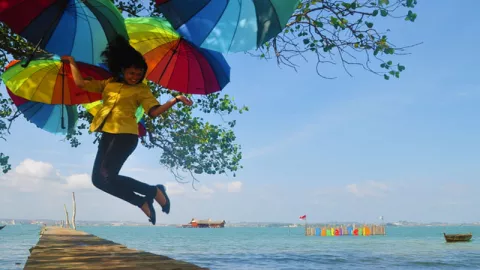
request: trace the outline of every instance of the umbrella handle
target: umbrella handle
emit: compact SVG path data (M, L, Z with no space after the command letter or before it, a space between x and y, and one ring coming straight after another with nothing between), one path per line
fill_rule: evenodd
M64 90L65 78L65 62L62 62L62 92L61 99L62 97L61 116L61 128L64 129L65 129L64 118L64 94L65 88Z
M27 59L26 63L22 64L22 67L25 68L27 67L35 55L38 49L38 48L42 42L44 38L43 36L36 45L33 52L31 53Z

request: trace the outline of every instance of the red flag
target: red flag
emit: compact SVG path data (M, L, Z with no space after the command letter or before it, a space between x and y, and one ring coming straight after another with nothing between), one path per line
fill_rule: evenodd
M300 216L299 219L302 220L306 220L306 215L302 215L304 216Z

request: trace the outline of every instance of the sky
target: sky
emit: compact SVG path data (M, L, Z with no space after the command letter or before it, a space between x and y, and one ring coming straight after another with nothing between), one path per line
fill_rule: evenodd
M351 68L352 78L339 66L323 65L319 68L327 75L338 77L332 80L322 78L315 74L315 59L310 55L308 62L300 61L298 72L286 67L278 67L274 61L260 60L241 53L225 56L231 67L231 82L222 92L235 97L237 105L247 105L251 111L237 116L236 136L243 152L242 169L234 175L200 176L196 191L188 184L180 184L159 162L160 152L139 146L122 168L122 173L150 184L166 184L172 203L170 215L162 214L157 204L157 223L188 223L191 218L222 220L229 222L299 222L299 216L306 214L309 222L353 221L364 222L377 222L380 215L387 222L406 220L421 222L479 222L480 218L473 210L479 207L480 150L478 116L480 112L480 84L478 77L479 10L480 1L468 0L461 5L453 5L446 1L436 1L435 5L420 0L416 10L418 17L415 23L390 19L384 26L391 29L390 39L398 45L421 44L409 50L411 54L395 58L407 67L399 79L387 80L358 68ZM58 136L42 131L22 118L13 124L7 143L0 140L0 150L9 155L13 170L5 175L0 175L0 218L25 219L64 219L63 204L71 209L71 192L75 192L77 207L77 220L128 221L147 222L147 218L138 208L98 190L91 184L90 175L96 150L92 136L85 137L80 147L72 148Z

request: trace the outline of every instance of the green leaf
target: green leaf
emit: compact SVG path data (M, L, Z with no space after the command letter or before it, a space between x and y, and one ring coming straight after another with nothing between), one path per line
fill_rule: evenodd
M11 170L11 165L9 163L9 157L5 155L2 153L0 153L0 168L4 174Z
M323 27L323 23L320 21L317 20L313 21L313 24L317 27L322 28Z
M417 14L413 13L410 9L406 17L405 18L406 21L409 21L414 22L417 17Z
M382 9L380 13L382 17L386 17L388 15L388 11L384 9Z
M378 0L378 5L381 6L385 5L389 5L389 0Z
M388 48L383 51L387 54L394 54L395 50L394 48Z

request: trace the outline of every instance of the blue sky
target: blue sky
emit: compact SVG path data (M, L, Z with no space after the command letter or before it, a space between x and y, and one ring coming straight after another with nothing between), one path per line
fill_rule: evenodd
M412 54L398 58L407 68L399 80L386 81L361 69L352 69L353 77L348 76L340 66L321 66L326 75L338 76L335 80L322 79L315 74L313 57L310 63L302 62L298 73L286 67L279 68L274 61L266 62L241 54L227 55L232 69L231 82L223 91L233 96L238 104L249 106L250 111L237 117L236 135L244 153L243 169L234 176L200 176L201 183L195 192L190 185L177 184L172 175L158 164L160 152L139 147L124 166L123 173L151 184L166 183L172 195L172 211L170 215L158 215L158 223L187 223L192 217L219 219L230 221L268 221L297 222L300 215L307 214L309 222L343 221L376 222L381 214L388 221L406 220L421 221L471 222L480 220L470 211L480 206L480 200L476 193L480 188L478 124L480 89L478 78L478 20L476 15L480 2L469 0L459 6L441 0L432 5L421 2L416 10L419 16L414 24L392 19L386 26L392 30L390 37L397 45L423 44L410 50ZM63 218L63 204L71 205L71 191L76 191L78 220L114 220L147 221L142 212L135 207L93 188L89 179L96 148L92 143L92 137L86 137L79 148L72 148L59 137L46 133L21 119L14 123L8 142L0 141L1 151L10 155L14 171L0 178L0 218Z

